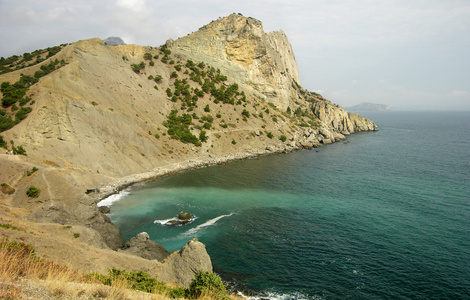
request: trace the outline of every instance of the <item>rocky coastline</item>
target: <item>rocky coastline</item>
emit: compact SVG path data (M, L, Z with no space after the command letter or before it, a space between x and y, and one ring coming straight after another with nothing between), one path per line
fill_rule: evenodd
M236 15L230 15L205 26L195 33L174 41L169 41L162 47L145 47L134 45L108 46L99 39L79 41L66 46L53 57L43 61L44 65L55 59L64 61L63 66L44 77L29 88L27 96L32 98L30 115L14 127L1 133L5 140L26 147L29 156L0 154L0 182L15 190L12 194L0 193L0 221L29 230L15 232L0 229L3 235L33 244L39 254L58 263L66 264L83 272L105 272L112 267L147 272L167 282L187 286L196 269L212 271L210 259L202 243L192 240L181 250L171 254L159 247L144 232L124 244L119 229L110 220L105 209L96 205L105 198L132 185L188 170L262 156L315 148L344 140L350 133L379 130L373 122L357 114L349 113L320 95L306 91L301 86L295 58L284 32L265 33L259 20ZM191 119L186 130L198 140L194 143L181 141L178 136L170 136L169 120ZM32 76L41 68L40 64L1 75L0 81L16 82L24 74ZM203 73L212 80L213 93L201 93L202 80L189 71ZM188 94L195 93L189 102L173 95L182 92L175 89L184 80ZM41 190L37 197L29 197L26 192L31 186ZM232 92L231 99L213 99L228 89Z

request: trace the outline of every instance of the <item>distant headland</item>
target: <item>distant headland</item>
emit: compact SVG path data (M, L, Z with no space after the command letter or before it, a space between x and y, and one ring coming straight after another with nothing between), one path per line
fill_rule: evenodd
M349 107L344 108L349 111L386 111L390 110L390 106L385 104L381 104L371 103L362 102L362 103Z

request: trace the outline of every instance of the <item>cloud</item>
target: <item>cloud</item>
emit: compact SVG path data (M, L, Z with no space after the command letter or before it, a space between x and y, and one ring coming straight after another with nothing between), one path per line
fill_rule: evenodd
M470 93L469 91L461 90L455 90L450 93L450 96L455 97L466 97L470 98Z
M145 0L118 0L116 4L117 4L118 7L123 7L121 8L128 9L134 11L143 11L147 7L146 2Z
M437 95L458 98L468 97L465 88L470 77L470 61L467 56L470 45L470 1L416 0L387 0L383 1L365 0L240 0L236 1L196 0L151 1L147 0L80 0L0 0L0 55L5 57L68 42L94 37L120 36L128 43L157 46L162 44L169 38L175 39L192 32L214 20L232 13L238 13L261 20L265 31L284 30L293 47L301 76L300 81L304 87L314 90L322 90L334 102L336 97L342 101L369 99L387 103L403 101L403 96L410 96L409 101L424 101L419 94Z
M55 7L48 9L44 10L40 10L33 6L20 5L13 8L8 15L8 19L16 23L20 21L21 23L41 25L42 24L59 23L68 22L73 19L72 15L71 10L66 7Z

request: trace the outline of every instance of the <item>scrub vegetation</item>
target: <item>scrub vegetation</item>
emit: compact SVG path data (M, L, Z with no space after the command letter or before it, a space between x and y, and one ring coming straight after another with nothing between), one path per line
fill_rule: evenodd
M11 241L6 237L0 240L0 279L2 283L0 290L0 299L21 299L25 296L36 298L40 298L46 295L50 298L63 299L169 299L238 299L237 296L229 295L220 277L213 273L202 271L197 272L192 282L188 288L167 285L146 273L122 270L114 268L108 270L108 274L103 275L98 273L84 274L72 269L52 262L37 255L35 249L30 245L21 242ZM0 224L0 227L9 230L23 230L9 224Z

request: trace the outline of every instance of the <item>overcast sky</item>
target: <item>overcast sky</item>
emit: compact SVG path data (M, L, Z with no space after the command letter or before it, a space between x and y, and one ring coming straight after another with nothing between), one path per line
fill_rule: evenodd
M464 0L303 0L146 0L0 0L0 56L6 57L48 47L94 37L105 38L111 36L120 36L128 44L159 46L169 38L175 39L197 30L211 21L235 12L261 20L266 32L284 30L294 50L299 69L302 86L308 90L318 92L332 101L346 107L363 102L384 103L396 108L439 109L470 109L470 0Z

